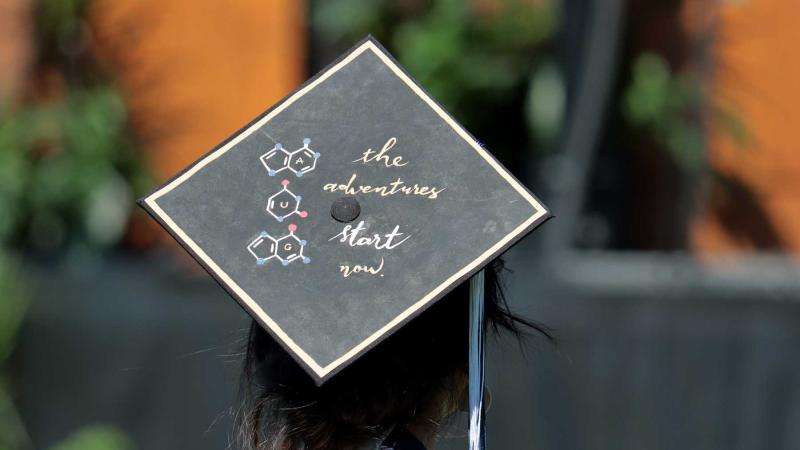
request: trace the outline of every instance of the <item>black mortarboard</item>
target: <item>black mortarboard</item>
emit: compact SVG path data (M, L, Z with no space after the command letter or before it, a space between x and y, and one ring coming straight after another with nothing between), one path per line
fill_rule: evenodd
M173 235L197 260L320 384L355 360L479 270L550 216L544 206L421 88L375 40L367 38L298 89L140 201L143 207Z

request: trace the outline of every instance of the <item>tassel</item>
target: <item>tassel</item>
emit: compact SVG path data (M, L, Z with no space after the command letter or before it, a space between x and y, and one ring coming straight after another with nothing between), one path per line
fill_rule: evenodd
M484 381L484 346L485 342L484 329L484 272L482 269L470 279L470 311L469 394L470 420L469 434L470 450L485 450L484 410L483 405Z

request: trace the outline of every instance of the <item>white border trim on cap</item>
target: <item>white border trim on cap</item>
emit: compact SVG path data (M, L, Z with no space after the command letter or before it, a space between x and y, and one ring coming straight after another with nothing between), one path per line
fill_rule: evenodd
M210 153L177 177L144 199L145 203L171 230L187 246L214 272L219 279L235 292L250 311L254 314L303 361L322 379L328 374L354 357L389 331L428 303L446 288L480 265L535 222L547 214L547 210L512 176L429 96L385 53L371 40L367 40L348 55L311 82L296 92L282 103L218 149ZM417 95L426 103L527 201L533 206L536 212L507 235L469 264L445 280L438 286L363 341L326 366L321 366L308 354L225 272L169 217L157 203L158 199L181 184L201 169L218 158L279 114L293 103L368 50L371 51Z

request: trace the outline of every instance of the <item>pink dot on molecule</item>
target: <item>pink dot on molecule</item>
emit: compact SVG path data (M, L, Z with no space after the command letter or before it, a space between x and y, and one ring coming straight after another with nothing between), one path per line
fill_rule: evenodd
M297 227L295 224L290 224L288 225L288 229L291 233L292 232L296 231Z
M308 212L306 211L302 211L298 213L301 218L306 218L308 216Z
M289 180L285 179L283 180L281 181L283 182L281 182L283 186L288 186L289 184Z

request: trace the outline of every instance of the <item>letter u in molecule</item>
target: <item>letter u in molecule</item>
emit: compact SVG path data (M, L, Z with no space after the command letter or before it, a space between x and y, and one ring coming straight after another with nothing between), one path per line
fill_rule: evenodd
M268 198L266 210L271 215L279 222L281 222L288 217L296 214L301 218L306 218L308 215L307 211L300 211L300 204L303 197L294 193L288 189L289 181L285 179L282 182L283 188L279 191Z

